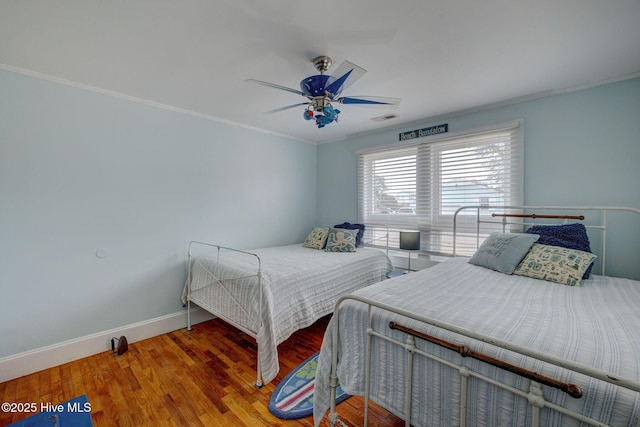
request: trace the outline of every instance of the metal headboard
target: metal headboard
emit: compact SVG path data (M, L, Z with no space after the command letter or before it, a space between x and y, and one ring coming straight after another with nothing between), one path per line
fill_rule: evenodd
M607 214L611 212L630 212L640 215L640 209L627 207L589 206L479 206L464 206L456 210L454 215L453 232L453 255L456 256L456 247L458 228L459 214L465 211L475 211L475 219L476 247L480 246L481 230L483 225L501 226L502 232L507 232L507 229L520 228L524 229L533 225L558 225L558 221L554 222L545 222L537 220L562 220L566 224L569 220L576 221L583 221L589 218L589 223L584 223L586 230L596 230L600 232L600 250L598 251L601 264L601 274L605 276L606 256L606 240L608 224ZM558 214L547 213L552 211ZM470 219L467 214L466 219Z

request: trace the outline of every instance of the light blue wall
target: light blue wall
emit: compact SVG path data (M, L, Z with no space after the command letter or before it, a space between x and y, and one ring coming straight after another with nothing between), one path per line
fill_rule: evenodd
M531 205L610 205L640 208L640 79L636 78L583 90L447 118L417 125L411 128L378 133L318 146L318 217L357 219L357 191L356 150L397 142L399 132L449 122L449 132L455 132L518 119L524 119L525 139L525 203ZM640 278L640 223L626 218L614 219L617 226L610 230L609 240L616 243L616 251L607 255L607 273Z
M186 275L186 252L188 241L195 239L243 248L302 242L314 222L316 210L316 146L269 135L0 70L0 357L181 311L179 298ZM104 247L110 254L101 260L95 253Z
M390 131L319 146L305 144L0 70L0 301L0 357L181 311L179 296L186 272L186 247L189 240L197 239L245 248L292 243L304 239L315 220L355 220L357 216L356 150L396 142L398 131ZM523 118L525 123L525 199L527 204L584 204L640 206L640 78L422 124L410 129L447 122L452 132ZM640 278L640 224L619 219L624 232L612 231L610 238L622 242L623 250L607 255L610 272ZM96 258L96 250L107 248L107 258Z

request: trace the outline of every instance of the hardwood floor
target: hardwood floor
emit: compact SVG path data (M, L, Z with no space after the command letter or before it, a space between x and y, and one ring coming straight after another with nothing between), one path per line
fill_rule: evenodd
M275 387L288 372L319 349L328 318L323 318L310 327L297 332L279 347L281 369L277 378L260 389L254 388L256 346L255 341L217 319L195 325L191 333L183 329L142 341L129 344L129 351L120 356L105 352L0 384L0 394L3 402L28 403L60 403L85 393L91 406L91 414L94 426L313 426L313 417L296 420L280 420L267 411L269 398ZM354 396L339 405L340 418L350 426L363 425L362 398ZM373 404L369 416L369 424L377 426L399 426L403 424L399 419ZM27 417L32 414L0 412L0 425L3 426ZM321 426L329 426L326 416Z

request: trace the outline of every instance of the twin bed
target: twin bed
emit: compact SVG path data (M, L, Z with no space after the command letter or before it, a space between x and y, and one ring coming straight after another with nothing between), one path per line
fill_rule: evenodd
M297 330L309 326L322 317L331 313L338 298L384 279L387 272L394 268L385 251L365 245L388 247L388 231L385 227L365 226L362 234L342 228L318 227L311 232L304 246L299 244L245 251L195 241L190 243L188 256L189 266L188 278L183 293L183 302L187 304L188 329L191 329L191 307L194 303L256 339L258 347L256 387L274 380L279 370L277 346ZM335 251L328 251L326 242L333 238L328 246ZM356 237L363 241L356 248Z
M500 266L477 259L477 253L505 255L503 242L481 245L474 257L457 257L430 268L373 285L340 299L326 333L318 362L314 401L315 425L319 424L328 409L332 425L340 421L332 396L338 382L347 393L365 396L366 405L370 399L415 426L481 425L546 426L595 425L638 426L640 421L640 281L592 274L583 280L584 269L574 273L572 279L556 273L559 268L592 261L591 256L568 250L569 258L564 258L552 247L548 257L531 258L535 243L527 243L507 272L499 272ZM607 213L620 210L640 215L640 210L623 208L581 208L587 218L598 216L597 222L586 227L602 235L594 240L602 243L599 253L602 266L606 245ZM503 227L516 216L515 223L505 228L528 228L518 213L503 216ZM479 231L489 212L475 206L472 211ZM513 237L499 233L486 240ZM587 260L575 260L576 253ZM546 276L541 271L550 266Z

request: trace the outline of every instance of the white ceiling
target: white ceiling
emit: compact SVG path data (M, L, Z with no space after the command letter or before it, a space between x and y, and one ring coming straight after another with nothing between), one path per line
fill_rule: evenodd
M369 0L315 1L293 0L1 0L0 5L0 67L62 79L314 143L331 141L450 113L640 75L640 0L407 0L391 1ZM302 118L304 106L270 115L263 112L306 100L298 95L244 82L249 77L298 89L301 79L317 73L310 60L321 53L333 57L334 69L345 59L367 69L367 74L342 93L348 96L385 96L402 98L397 119L376 123L370 119L389 111L349 105L341 106L340 122L320 129Z

